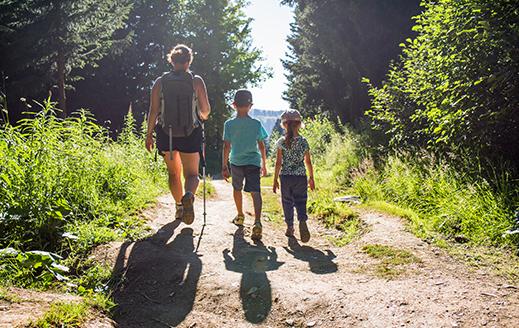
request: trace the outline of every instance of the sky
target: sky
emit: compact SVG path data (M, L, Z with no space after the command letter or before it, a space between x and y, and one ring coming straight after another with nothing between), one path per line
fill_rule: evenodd
M251 0L249 6L245 8L245 13L255 20L251 23L253 42L254 46L262 50L265 63L273 69L273 77L267 80L257 87L251 89L253 96L254 108L272 110L284 110L289 108L289 103L282 99L282 93L286 88L286 80L281 60L285 58L285 54L288 50L288 45L286 39L290 32L290 24L293 20L293 11L290 7L280 5L280 0Z

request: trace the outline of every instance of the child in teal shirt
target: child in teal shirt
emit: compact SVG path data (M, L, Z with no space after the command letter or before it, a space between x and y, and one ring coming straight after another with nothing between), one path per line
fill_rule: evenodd
M232 176L233 194L238 215L234 218L233 223L239 226L243 225L245 217L243 211L242 189L246 192L250 192L252 196L255 215L255 222L252 231L251 239L258 240L262 239L262 231L261 218L262 204L260 180L260 176L266 176L266 154L265 141L268 135L260 121L249 116L249 112L252 107L252 95L250 91L246 90L238 90L235 95L234 101L233 105L237 112L236 117L228 120L225 122L223 135L224 143L222 169L222 175L226 180ZM230 163L230 171L227 164Z

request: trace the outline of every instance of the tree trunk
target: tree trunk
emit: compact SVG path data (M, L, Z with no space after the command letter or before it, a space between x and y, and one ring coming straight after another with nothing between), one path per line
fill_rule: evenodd
M58 83L58 91L59 103L59 107L62 111L62 117L67 117L68 113L67 114L66 102L65 79L65 60L63 54L61 50L59 50L58 53L57 63Z

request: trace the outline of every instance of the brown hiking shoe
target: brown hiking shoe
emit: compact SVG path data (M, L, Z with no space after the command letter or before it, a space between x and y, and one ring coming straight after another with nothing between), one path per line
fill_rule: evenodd
M258 241L262 239L262 225L260 221L256 221L252 229L251 239Z
M194 197L193 193L189 192L185 192L187 193L182 197L182 201L181 199L183 209L182 214L182 220L184 223L189 225L193 223L194 219L194 210L193 205L194 201Z
M236 225L237 226L243 226L245 217L246 216L238 214L232 221L232 223Z
M294 227L287 227L285 234L285 236L290 237L288 238L293 237L294 237Z
M299 223L299 227L300 237L301 241L305 243L309 241L310 239L310 234L306 221L300 221Z

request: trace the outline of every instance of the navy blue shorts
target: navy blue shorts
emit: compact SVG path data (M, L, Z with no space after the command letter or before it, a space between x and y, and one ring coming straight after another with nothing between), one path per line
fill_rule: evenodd
M176 151L184 153L202 153L202 128L201 126L194 129L190 136L184 137L172 137L172 151ZM160 126L156 126L155 130L156 134L156 146L160 154L163 156L165 152L170 151L169 146L169 136L164 132Z
M231 171L232 185L235 190L242 191L242 187L245 192L260 192L261 188L260 179L261 171L260 167L252 165L238 166L231 164ZM245 187L243 185L245 179Z

